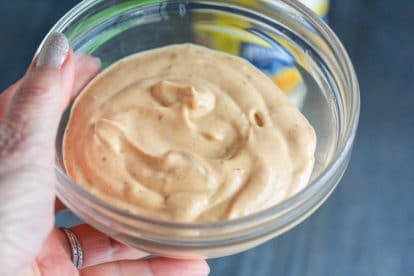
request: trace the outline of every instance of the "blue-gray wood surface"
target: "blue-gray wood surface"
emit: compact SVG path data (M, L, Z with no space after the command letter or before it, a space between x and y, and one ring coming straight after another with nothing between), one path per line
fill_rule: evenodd
M414 67L414 0L333 0L330 16L330 23L347 48L354 63L360 81L362 97L362 114L360 127L351 164L339 187L325 204L312 216L293 230L269 242L242 254L210 261L213 275L265 276L269 275L306 276L349 276L353 275L374 276L414 275ZM72 0L0 0L0 91L17 79L24 71L41 39L56 20L78 1Z

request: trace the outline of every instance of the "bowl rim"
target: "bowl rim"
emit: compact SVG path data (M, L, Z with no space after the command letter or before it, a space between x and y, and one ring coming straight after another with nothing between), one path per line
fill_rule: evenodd
M159 220L131 213L107 203L103 200L95 196L70 179L59 165L55 165L55 170L58 175L63 178L68 185L77 195L106 210L122 217L139 221L156 226L187 230L209 230L226 227L233 227L246 224L251 224L253 220L260 222L277 214L281 214L285 211L294 208L299 205L305 200L310 198L323 188L327 180L332 177L346 160L350 153L354 142L358 126L360 114L360 93L358 81L351 61L344 47L336 35L325 22L321 19L308 8L297 0L270 0L276 2L281 2L292 8L298 12L313 25L311 26L316 29L326 41L339 63L344 75L347 76L346 81L352 95L351 109L348 121L345 127L345 133L343 137L339 137L339 141L345 141L335 151L334 155L324 170L303 189L289 198L273 206L249 215L234 219L213 222L199 223L192 223L172 222L163 220ZM84 11L105 0L83 0L64 15L51 29L45 37L37 50L36 55L39 51L49 35L55 32L62 32L67 25L71 20ZM257 0L260 2L269 2L269 0Z

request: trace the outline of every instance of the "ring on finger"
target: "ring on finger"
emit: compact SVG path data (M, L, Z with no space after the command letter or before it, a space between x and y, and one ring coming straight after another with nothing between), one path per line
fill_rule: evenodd
M78 238L77 237L72 231L66 228L61 228L61 229L66 236L69 242L71 250L71 253L72 261L75 267L79 270L82 268L83 262L83 251Z

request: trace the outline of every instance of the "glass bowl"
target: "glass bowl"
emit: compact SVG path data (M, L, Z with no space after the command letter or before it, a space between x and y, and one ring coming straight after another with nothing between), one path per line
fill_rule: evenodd
M351 63L344 48L329 27L313 13L297 1L279 0L259 0L255 1L241 0L173 0L169 1L153 0L87 0L80 3L65 15L50 31L66 33L75 52L81 52L100 57L104 68L134 53L162 46L189 42L243 57L258 67L280 84L314 127L318 138L315 166L310 184L303 190L287 200L273 207L239 219L210 223L173 223L131 214L111 206L90 194L68 178L62 165L62 138L68 117L68 111L63 115L56 142L57 155L56 170L58 180L57 189L58 197L82 220L123 243L155 255L176 258L210 258L234 254L251 248L285 232L305 219L323 203L336 187L347 167L358 123L360 104L358 83Z

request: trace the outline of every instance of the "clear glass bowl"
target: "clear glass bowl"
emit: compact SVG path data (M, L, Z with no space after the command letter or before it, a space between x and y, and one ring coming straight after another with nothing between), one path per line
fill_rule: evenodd
M242 54L245 45L265 47L269 52L282 53L279 58L287 57L290 66L302 76L301 90L302 96L300 106L304 114L315 128L318 139L316 163L311 182L304 190L280 204L255 214L234 220L201 224L183 224L160 221L155 218L141 217L115 208L88 193L68 178L62 165L62 137L68 117L68 112L63 116L56 143L57 151L56 171L58 178L57 192L60 199L77 215L86 222L124 243L155 255L177 258L207 258L223 256L244 251L281 234L298 224L316 210L328 197L341 179L349 161L358 123L360 104L358 83L351 63L342 45L327 25L309 10L296 1L280 0L259 0L255 1L239 0L173 0L169 1L151 0L85 0L70 11L49 31L66 33L74 50L98 56L105 67L127 56L141 51L172 44L190 42L233 54Z

